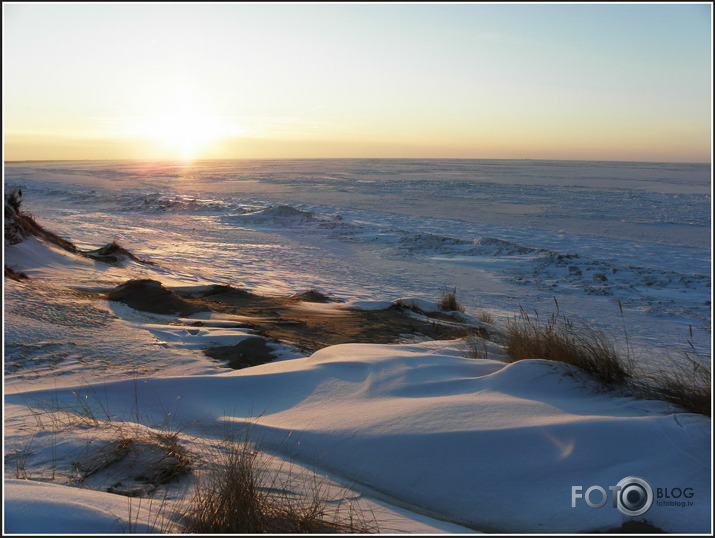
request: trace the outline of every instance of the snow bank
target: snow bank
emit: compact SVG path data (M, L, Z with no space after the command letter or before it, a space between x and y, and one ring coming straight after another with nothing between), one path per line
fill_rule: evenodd
M127 499L122 503L117 503L117 496L109 493L51 484L22 480L5 480L4 498L4 532L15 534L111 534L131 532L138 533L162 532L150 523L154 516L145 509L140 509L141 501ZM130 501L135 505L130 509Z
M27 273L31 276L37 276L41 278L46 274L55 271L77 268L90 268L94 266L94 262L88 259L76 256L60 248L41 241L34 237L29 237L17 244L5 247L5 263L15 269Z
M147 421L161 422L165 402L182 402L174 420L193 425L186 429L225 434L228 426L240 428L249 423L261 445L343 477L376 496L414 508L423 513L479 529L513 532L585 532L616 527L631 519L609 504L595 510L581 500L572 508L572 486L600 486L606 490L628 476L643 477L655 488L693 488L692 506L653 506L642 518L669 532L708 532L710 525L710 420L700 416L671 412L663 402L643 401L602 393L569 366L545 361L524 361L508 365L492 360L479 361L461 358L442 344L433 342L418 346L351 344L328 347L305 359L290 360L214 376L154 378L24 394L23 400L76 401L76 393L99 400L119 415L129 413L126 402L137 402ZM18 395L7 395L8 403L20 403Z
M288 205L280 205L278 206L271 206L255 211L237 215L232 215L225 218L235 223L269 224L270 223L280 225L292 225L314 221L314 214L310 211L304 211Z
M415 309L427 313L431 313L442 312L442 309L434 302L414 297L402 297L393 301L393 304L398 306Z

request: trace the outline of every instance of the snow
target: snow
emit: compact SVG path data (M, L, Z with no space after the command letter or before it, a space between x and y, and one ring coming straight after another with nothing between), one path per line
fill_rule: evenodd
M350 310L382 310L398 305L434 314L441 286L455 287L466 310L459 320L479 326L476 313L486 309L500 324L523 307L530 312L556 307L575 319L595 320L619 340L625 331L642 364L661 365L675 340L690 340L705 360L710 361L711 286L709 248L701 239L710 226L709 195L703 193L703 170L695 165L627 165L622 163L392 162L244 163L235 174L229 162L192 170L178 183L172 169L140 170L130 163L35 163L6 165L6 181L23 186L26 206L43 225L89 250L114 238L153 266L134 262L113 266L81 258L33 239L5 248L5 264L32 277L30 283L4 279L5 430L4 532L12 534L166 532L173 528L147 497L133 498L107 492L108 477L78 483L73 465L127 432L140 438L175 431L182 446L195 455L216 451L228 434L248 432L277 474L289 466L302 477L318 473L334 491L376 517L383 533L472 533L477 532L576 533L610 529L641 518L671 533L711 532L711 419L601 388L568 365L536 360L507 364L499 342L487 343L488 360L467 358L464 341L417 341L401 344L342 344L309 354L275 343L277 361L235 371L201 353L206 347L232 345L255 335L248 316L204 312L185 317L149 314L90 296L133 278L150 278L188 294L213 284L228 284L258 293L289 296L312 288L345 302L295 304L300 311L346 316ZM572 487L613 486L629 475L646 479L655 492L689 489L695 495L672 502L661 495L643 517L629 517L610 504L593 509L580 497L572 508ZM194 482L189 478L157 491L167 512L184 509ZM208 458L198 457L196 473L206 471ZM63 411L74 410L85 420L63 418Z
M6 404L41 406L41 401L69 407L78 399L110 411L116 420L129 420L139 408L145 425L160 423L172 402L178 402L171 418L185 433L198 436L248 425L261 446L365 487L380 500L411 506L416 511L479 529L509 529L514 532L584 532L618 526L627 519L616 509L593 510L584 504L571 509L571 486L613 485L626 476L643 476L655 487L690 487L697 493L695 509L651 508L647 519L656 526L681 532L707 532L710 522L710 420L699 416L670 412L664 403L632 399L598 391L594 385L565 366L545 361L524 361L508 365L498 361L465 359L452 343L431 342L420 345L345 344L324 349L310 356L212 376L152 377L6 395ZM21 482L6 483L12 499L22 499L25 491L14 492Z
M150 533L155 528L151 523L151 513L145 513L135 518L122 519L119 515L117 496L112 494L26 480L11 479L5 482L5 502L4 506L5 532L13 534L21 533L26 534L114 534L130 532L141 533Z
M435 302L422 299L415 297L402 297L394 301L394 305L402 306L408 308L414 308L426 313L433 313L442 311L440 308Z

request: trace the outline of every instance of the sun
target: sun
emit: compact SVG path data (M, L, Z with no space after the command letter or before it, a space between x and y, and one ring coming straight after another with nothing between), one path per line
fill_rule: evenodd
M242 134L242 130L235 126L215 116L200 113L190 110L178 110L149 120L145 127L145 133L162 144L170 151L176 153L178 157L184 160L189 160L195 158L205 149L213 143L223 139Z
M244 135L247 130L242 126L233 122L231 118L223 117L191 101L179 101L165 107L155 114L137 121L133 130L136 135L149 139L163 147L163 152L181 160L193 160L213 144L221 140Z

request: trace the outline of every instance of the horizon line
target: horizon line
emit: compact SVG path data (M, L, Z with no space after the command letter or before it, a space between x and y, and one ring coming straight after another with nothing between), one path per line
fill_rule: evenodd
M512 157L508 158L470 157L422 157L418 158L412 157L258 157L229 157L225 158L209 158L185 160L177 159L157 159L119 158L69 159L31 159L3 160L3 164L15 164L49 162L122 162L179 164L188 165L201 162L228 161L318 161L336 161L343 160L348 161L367 160L433 161L524 161L589 162L612 163L682 164L705 165L712 165L712 159L708 161L665 161L631 160L617 159L613 160L605 159L569 159L547 158L526 158Z

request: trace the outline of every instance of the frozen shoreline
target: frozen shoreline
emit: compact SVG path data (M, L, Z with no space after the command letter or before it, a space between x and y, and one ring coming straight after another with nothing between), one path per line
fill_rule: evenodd
M486 308L502 320L525 308L548 316L556 298L564 313L599 326L624 343L624 324L629 338L647 359L660 363L689 349L688 339L702 356L711 357L711 249L692 246L693 234L679 234L685 243L678 246L649 241L616 240L607 236L549 232L544 229L494 227L453 218L409 217L378 206L371 211L332 205L296 205L296 184L290 183L291 193L270 194L270 186L283 185L262 179L264 199L246 199L230 190L235 182L217 180L213 190L223 189L226 193L195 192L196 180L177 181L161 192L126 187L124 178L108 190L33 180L24 182L30 208L52 229L89 249L113 236L145 257L160 259L169 270L165 277L181 282L234 284L262 294L278 295L314 288L352 300L391 300L405 294L433 300L442 286L457 287L462 303L474 314ZM272 204L289 196L294 205ZM320 190L311 190L305 197L320 195ZM412 209L414 200L407 200L404 207ZM624 307L625 319L620 318L619 307ZM108 220L117 225L105 230Z
M612 318L618 293L602 296L579 292L584 281L630 289L638 281L619 264L613 274L582 256L544 264L559 257L522 242L499 240L472 241L453 233L440 235L434 221L427 230L395 228L389 219L371 222L358 212L335 215L313 207L237 203L234 196L195 201L185 193L153 196L116 190L89 192L69 185L51 193L46 185L27 181L26 202L41 222L89 250L116 238L156 266L130 259L112 265L69 254L33 239L5 248L6 263L31 277L29 282L5 280L6 515L7 532L89 532L150 528L153 516L142 509L128 522L127 497L105 493L92 511L84 488L106 489L110 482L76 483L71 462L89 458L91 450L113 443L115 431L179 431L182 445L198 454L216 445L228 431L250 424L258 441L275 456L273 470L290 461L304 473L313 467L350 486L355 502L384 516L386 532L473 532L470 528L516 532L583 532L616 528L625 522L642 520L670 532L710 531L711 421L703 416L677 412L662 402L634 399L603 391L565 366L545 361L500 362L500 346L490 343L490 360L467 359L462 341L408 338L401 344L341 344L311 354L286 346L275 362L235 371L201 353L204 347L232 345L250 336L237 314L177 316L144 312L91 295L135 278L151 278L190 294L212 284L230 284L275 297L315 288L348 303L301 303L297 307L303 316L340 316L339 308L356 307L375 312L394 304L397 298L426 310L447 275L473 315L487 309L500 322L515 312L518 301L551 309L555 294L528 283L514 284L501 275L531 266L543 277L550 271L560 289L557 305L565 311ZM608 505L595 510L578 498L572 508L572 486L612 486L627 476L643 476L655 488L692 488L694 506L653 506L643 518L633 518ZM688 316L655 316L624 304L634 347L644 341L656 348L679 325L687 335ZM649 287L663 298L705 295L710 281L673 282L679 262L671 259L665 271L639 274L656 278ZM51 426L62 410L80 410L102 418L92 428L69 421L61 428ZM80 528L63 513L86 514ZM171 486L170 501L180 503L183 493ZM460 523L468 528L429 519L418 513ZM622 332L623 320L614 318L611 326ZM37 490L50 501L37 505ZM608 279L599 283L592 275L603 272ZM386 501L412 510L381 506ZM704 337L697 344L710 352ZM477 274L483 281L469 285ZM229 216L225 204L235 204Z

